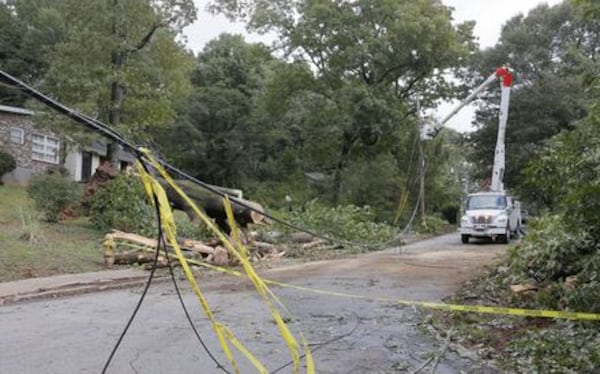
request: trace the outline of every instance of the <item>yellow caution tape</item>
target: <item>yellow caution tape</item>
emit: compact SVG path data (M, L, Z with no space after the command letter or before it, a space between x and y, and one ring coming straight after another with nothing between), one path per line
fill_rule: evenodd
M140 149L148 161L186 202L198 216L216 235L241 264L247 276L268 305L291 354L294 364L294 373L298 373L300 357L297 343L273 302L283 305L275 296L254 270L247 256L247 251L237 239L240 250L238 251L232 243L196 205L181 189L155 159L151 155L147 149ZM211 322L225 353L234 367L235 371L239 371L224 337L228 338L254 365L262 374L267 372L263 365L236 339L230 331L225 329L223 325L217 323L189 268L189 260L185 259L177 242L175 232L175 223L169 203L163 188L154 178L144 171L142 164L138 165L146 190L152 196L153 192L159 200L161 217L167 238L175 250L178 259L194 292L198 297L203 308ZM306 368L307 374L314 374L314 363L304 337L303 344L306 356ZM236 231L231 205L226 198L225 203L232 230Z
M377 297L372 297L341 292L331 291L296 285L286 283L267 279L263 279L265 283L285 288L290 288L313 293L339 297L359 299L382 302L399 304L409 306L416 306L431 309L462 312L471 312L487 314L507 315L550 318L562 319L585 320L600 320L600 314L595 313L560 311L499 307L472 305L465 305L418 301ZM198 261L188 260L190 263L234 276L243 277L243 274L234 270L205 263Z
M232 251L242 265L247 275L254 285L257 290L271 310L274 319L276 323L292 357L294 366L294 373L297 373L299 369L300 357L297 343L294 337L289 330L279 312L272 301L274 301L283 307L283 305L267 286L254 270L250 263L247 249L241 243L238 236L236 223L233 214L232 206L228 197L224 197L224 202L230 228L232 228L234 236L237 240L239 252L232 248ZM314 373L314 369L309 363L307 358L307 372ZM310 350L307 356L310 360Z
M143 183L153 205L155 204L154 199L155 195L159 205L159 212L161 219L164 232L166 233L168 242L174 249L177 257L191 286L193 291L197 296L204 311L210 321L214 331L218 338L223 350L233 367L236 373L240 373L239 368L236 362L225 338L223 325L219 324L216 320L207 300L202 293L186 261L176 240L174 220L166 194L161 185L150 175L145 171L142 165L138 162L137 167ZM261 373L269 373L262 364L251 355L246 355L249 359Z
M513 308L439 303L365 296L300 286L261 278L255 271L249 260L248 251L240 241L229 197L225 197L224 204L236 247L214 224L181 189L151 155L147 149L140 149L150 163L179 195L183 198L210 230L216 234L234 257L240 262L245 273L184 258L176 238L176 224L165 191L159 182L147 172L139 162L137 166L145 189L153 204L156 195L164 232L170 245L174 248L175 254L189 282L212 326L225 354L231 363L236 373L240 373L239 368L228 345L228 341L236 347L254 366L262 374L268 374L268 369L222 324L217 322L210 307L190 269L189 264L201 266L239 277L247 277L253 284L270 309L293 360L295 373L299 372L300 356L298 343L284 321L274 303L286 308L266 284L325 295L383 302L440 310L505 315L583 320L600 320L600 314L591 313ZM305 361L307 374L315 374L314 363L306 340L301 333L300 335L306 359Z
M402 195L399 200L398 206L395 217L393 221L394 225L398 223L400 217L403 212L408 201L408 197L409 197L408 191L405 191Z

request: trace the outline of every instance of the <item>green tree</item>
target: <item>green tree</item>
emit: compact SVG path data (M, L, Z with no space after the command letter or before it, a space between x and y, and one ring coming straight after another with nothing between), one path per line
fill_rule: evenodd
M474 47L471 22L455 26L451 25L451 10L437 1L429 0L413 1L367 0L340 2L327 0L311 1L276 1L252 0L240 1L216 0L212 2L212 10L246 22L249 28L261 32L272 32L278 35L279 46L287 58L308 64L313 72L310 86L301 86L302 97L309 102L316 96L320 102L315 105L321 110L308 113L312 119L303 122L324 124L315 132L328 141L322 148L327 154L322 170L332 174L331 198L334 204L341 200L345 175L350 175L353 162L363 165L365 160L379 153L389 153L394 144L411 132L414 120L408 119L412 113L409 99L418 93L426 105L431 105L436 100L452 94L452 86L444 74L463 65ZM287 92L295 98L277 98L289 110L297 108L296 92Z
M597 229L600 219L596 205L600 192L598 175L597 171L600 166L600 158L597 151L600 146L600 106L597 102L600 98L600 64L595 54L585 50L578 50L573 56L579 63L581 71L581 91L585 93L587 114L583 119L572 124L571 128L548 140L536 154L533 161L525 171L527 177L525 187L533 192L531 197L538 205L558 213L565 212L568 219L580 226L593 228L599 238ZM581 15L581 20L592 25L600 25L600 13L596 4L586 1L578 1L576 11Z
M49 62L48 54L56 44L62 41L64 37L64 19L58 9L62 0L9 0L0 2L0 69L26 82L33 84L38 84L45 74L48 68ZM15 105L23 105L27 97L16 90L0 85L0 103Z
M554 6L541 5L531 10L527 16L521 15L514 17L504 25L500 40L497 45L481 52L473 61L479 77L487 75L496 67L506 64L514 71L516 78L511 97L506 138L506 163L505 184L520 193L523 198L531 199L536 192L523 184L524 176L523 171L546 140L562 131L572 129L577 121L587 115L587 99L584 87L584 57L593 59L597 58L600 35L600 22L584 18L582 11L573 8L568 1ZM497 112L500 90L494 86L484 97L477 119L480 128L470 136L474 149L471 160L476 166L480 179L490 178L498 125Z
M44 89L52 93L60 100L111 125L116 129L136 140L144 139L151 127L168 125L174 116L173 98L187 94L189 87L189 74L193 65L191 57L177 38L183 27L195 20L196 12L192 1L120 0L95 0L83 2L75 0L64 0L60 10L65 20L65 37L63 42L57 44L51 54L51 63L44 82ZM108 150L114 155L114 146Z
M256 102L264 89L271 65L278 64L264 45L246 43L240 35L223 34L207 44L202 52L198 54L196 67L192 75L193 94L179 102L179 114L176 127L161 136L163 147L166 153L171 154L173 161L194 175L211 183L223 185L239 185L244 177L253 173L252 166L264 142L262 135L263 126L253 117L257 109Z

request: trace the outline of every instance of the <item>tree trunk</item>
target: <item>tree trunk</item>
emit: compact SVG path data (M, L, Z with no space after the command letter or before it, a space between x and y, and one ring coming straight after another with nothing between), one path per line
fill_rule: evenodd
M341 192L342 176L342 171L345 166L347 162L347 157L349 156L352 146L356 140L356 137L346 132L344 132L342 147L339 160L335 171L333 183L333 192L332 203L337 206L339 198Z
M420 200L421 222L422 226L427 227L426 220L426 205L425 200L426 202L425 189L425 173L426 171L425 166L425 162L423 146L423 142L419 139L419 158L420 180Z
M421 225L426 228L426 215L425 192L425 174L426 170L424 152L424 148L423 139L421 135L424 131L424 124L421 117L421 109L419 100L417 97L417 128L419 136L418 143L419 160L420 186L420 201L421 221Z
M122 108L124 97L124 86L122 81L121 81L125 64L126 54L123 50L118 47L111 52L111 63L115 78L111 84L111 91L109 115L109 123L113 129L118 129L121 122ZM118 0L113 0L113 18L112 33L115 40L119 41L118 45L122 45L126 38L123 21L123 11L121 2ZM120 170L118 155L119 145L114 143L110 142L107 146L107 157L116 170Z

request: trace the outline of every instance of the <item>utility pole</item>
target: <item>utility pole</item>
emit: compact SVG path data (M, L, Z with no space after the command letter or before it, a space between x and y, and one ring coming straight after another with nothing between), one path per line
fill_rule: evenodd
M425 134L424 133L425 130L421 115L420 101L417 97L417 122L419 138L418 145L419 159L420 181L420 199L421 221L422 226L426 226L426 222L425 219L426 215L425 192L425 162L423 146L423 142Z

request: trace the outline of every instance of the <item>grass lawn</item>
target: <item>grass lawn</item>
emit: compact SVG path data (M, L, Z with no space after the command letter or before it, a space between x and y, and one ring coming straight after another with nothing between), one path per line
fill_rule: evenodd
M39 220L39 213L34 210L32 201L28 198L25 187L5 185L0 187L0 281L6 281L26 278L47 276L56 274L95 271L103 269L103 256L101 248L101 243L104 233L93 229L86 218L80 218L57 224L49 224Z

